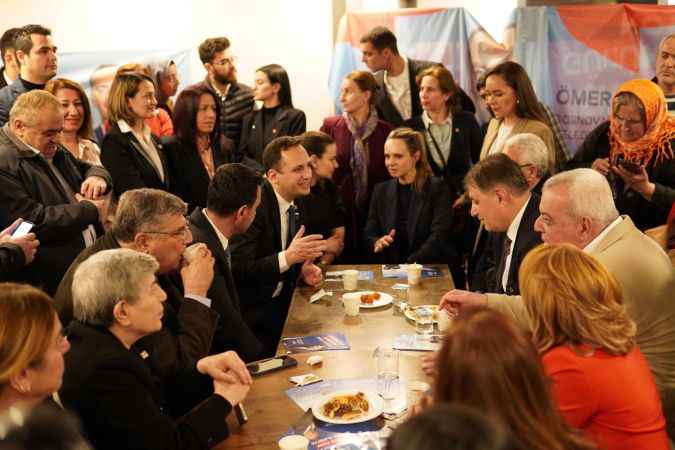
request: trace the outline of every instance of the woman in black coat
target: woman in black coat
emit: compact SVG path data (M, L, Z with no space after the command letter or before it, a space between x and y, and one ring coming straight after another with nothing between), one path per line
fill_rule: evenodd
M450 230L452 225L450 196L446 184L439 178L433 177L427 160L423 137L420 133L408 128L400 128L391 132L385 144L385 163L390 175L393 179L378 184L374 189L365 230L366 247L377 262L388 264L411 263L448 263L453 252L450 242Z
M295 136L306 132L306 118L304 112L293 107L290 83L287 73L281 65L271 64L261 67L255 72L254 99L263 103L262 108L251 112L243 118L239 152L242 157L248 157L262 164L262 155L265 147L273 139L282 136Z
M189 212L197 206L206 207L207 195L209 182L213 177L218 166L225 163L233 162L222 148L221 143L221 133L217 126L220 122L220 108L219 103L212 91L202 84L196 84L183 90L178 97L173 111L175 136L166 141L165 146L170 176L172 180L172 192L185 201L188 205Z
M157 103L155 96L155 87L151 77L138 73L125 73L117 76L112 84L108 100L108 111L111 128L102 141L101 161L112 177L114 192L117 197L128 190L139 188L152 188L168 190L170 185L166 159L161 145L144 121L154 116Z
M458 88L450 72L442 66L433 66L421 72L417 78L420 94L420 100L424 110L422 114L408 120L404 125L424 134L428 154L428 159L434 175L446 180L454 201L463 191L463 178L479 157L482 144L482 138L480 128L473 114L461 110Z
M98 252L82 263L74 275L73 305L75 321L67 328L71 349L65 361L66 366L60 396L65 407L74 410L81 420L86 437L96 449L176 450L209 449L227 437L228 429L225 420L231 409L245 398L252 381L243 363L233 352L201 358L194 367L173 375L181 380L181 389L166 389L166 379L152 372L143 355L135 352L132 347L138 340L161 330L163 305L166 295L156 282L155 273L159 266L154 257L129 249L116 249ZM205 399L192 398L196 407L174 422L167 413L173 401L204 381L213 385L212 394Z

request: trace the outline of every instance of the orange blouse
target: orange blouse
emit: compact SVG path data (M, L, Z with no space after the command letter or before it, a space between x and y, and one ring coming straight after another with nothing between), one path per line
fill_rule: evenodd
M612 355L603 350L581 345L576 352L572 347L564 345L555 347L543 355L542 360L546 372L553 382L553 393L563 416L570 425L585 431L590 439L594 440L601 450L668 450L669 446L660 399L651 371L646 360L637 346L624 356ZM581 356L586 353L590 356Z

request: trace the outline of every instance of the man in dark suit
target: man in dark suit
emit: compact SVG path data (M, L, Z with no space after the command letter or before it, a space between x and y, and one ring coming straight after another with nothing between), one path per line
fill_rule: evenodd
M400 55L397 46L397 40L394 34L385 27L378 26L362 37L360 43L362 54L362 60L375 75L378 85L377 110L381 119L392 124L396 127L401 126L403 122L422 113L422 109L419 97L419 90L416 80L418 73L431 66L440 64L435 62L415 60ZM475 107L472 101L460 87L460 101L463 110L475 114Z
M311 262L326 250L326 242L321 235L304 235L304 228L301 224L302 210L296 207L295 199L309 194L312 175L309 156L300 143L300 137L281 137L273 140L264 150L263 161L267 178L262 187L260 207L254 220L247 232L233 238L231 243L232 249L233 273L238 291L244 317L265 347L268 354L274 354L281 334L296 281L299 277L308 285L318 287L322 281L322 271Z
M78 255L63 278L54 298L56 308L64 326L71 322L73 315L72 283L77 268L92 255L104 250L127 248L152 255L159 263L157 279L159 284L166 293L167 300L164 304L163 327L161 331L140 340L136 346L137 352L147 358L152 368L162 374L172 373L177 369L192 368L200 358L207 356L210 351L218 316L207 293L213 278L213 259L209 250L202 245L191 258L184 258L185 247L193 240L184 215L188 211L185 203L177 197L164 191L146 188L127 191L120 198L112 230L101 237L91 246Z
M233 236L246 232L256 216L256 211L261 201L261 185L264 179L253 170L241 164L226 164L219 167L210 183L206 208L196 207L189 219L189 225L195 241L204 243L215 257L214 278L207 296L213 300L213 308L220 314L220 320L214 336L213 352L221 352L227 350L235 350L246 362L260 359L264 353L264 347L242 317L240 302L232 274L229 241Z
M29 25L22 27L15 40L16 56L20 66L20 75L12 84L0 89L0 126L4 125L9 119L9 113L18 96L35 89L43 89L46 83L55 76L58 68L57 63L56 47L52 40L50 30L39 25Z
M95 241L99 225L106 218L108 202L104 195L111 185L110 175L105 169L75 158L71 153L59 145L60 132L63 127L63 112L59 102L50 92L35 90L21 96L15 104L8 124L0 129L0 227L5 228L18 218L34 223L34 231L41 245L33 263L23 268L17 275L18 279L43 288L48 294L53 294L64 273L80 252Z
M16 46L15 41L17 36L21 30L20 28L10 28L4 32L0 38L0 54L3 63L3 67L0 71L0 89L1 89L15 81L19 75L19 64L16 58Z
M507 156L502 154L488 156L470 170L465 179L468 194L472 202L471 214L479 218L485 229L489 234L486 246L487 264L485 276L488 292L502 294L515 295L519 294L518 270L523 259L530 250L541 243L540 235L533 228L538 215L540 196L531 192L528 184L519 166Z

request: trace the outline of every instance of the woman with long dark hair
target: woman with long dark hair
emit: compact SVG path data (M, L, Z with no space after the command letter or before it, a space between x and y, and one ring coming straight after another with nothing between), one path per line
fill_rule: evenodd
M246 156L262 164L262 155L265 147L273 139L282 136L295 136L306 132L306 118L304 112L293 107L290 83L286 70L278 64L268 64L257 69L255 76L255 83L253 88L254 100L262 102L262 108L251 112L244 117L242 123L242 133L240 141L239 151L241 156Z
M231 161L222 149L220 138L221 134L217 126L220 118L220 110L219 103L212 91L200 83L186 88L179 94L174 109L173 115L175 122L175 137L166 143L165 147L172 184L172 192L188 203L189 212L197 206L206 207L207 194L209 182L213 177L218 166Z
M547 117L538 100L528 75L523 67L515 62L507 61L496 66L485 74L485 96L487 104L494 115L488 126L481 151L481 159L490 154L499 153L503 150L504 144L510 136L522 133L532 133L541 138L547 146L550 158L549 167L551 173L555 173L556 161L556 151L553 134L548 123Z
M303 221L306 228L305 235L321 234L327 242L327 249L318 261L326 265L333 263L343 250L345 234L345 209L336 187L332 179L335 171L338 167L336 145L333 139L325 133L318 131L308 131L301 136L301 144L309 154L312 171L311 190L309 195L298 200L305 206Z

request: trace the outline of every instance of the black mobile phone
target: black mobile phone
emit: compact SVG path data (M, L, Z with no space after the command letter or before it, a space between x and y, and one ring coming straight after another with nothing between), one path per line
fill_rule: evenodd
M630 161L626 160L623 155L619 155L617 158L617 165L618 165L624 169L632 173L637 174L641 173L641 167L640 165Z
M12 238L16 238L21 237L26 235L31 231L34 226L35 225L31 222L27 221L22 221L13 232L11 236Z
M257 376L274 371L297 366L297 360L287 355L284 355L267 359L250 363L246 365L252 376Z

